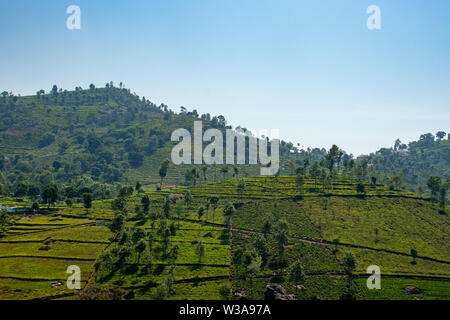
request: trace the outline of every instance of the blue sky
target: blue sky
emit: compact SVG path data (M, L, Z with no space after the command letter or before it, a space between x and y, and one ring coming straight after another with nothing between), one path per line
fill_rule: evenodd
M230 124L253 128L278 128L282 138L309 147L329 147L334 143L356 155L374 151L383 146L391 146L397 137L406 142L417 139L422 132L450 131L450 1L428 0L367 1L361 0L322 1L210 0L185 0L131 1L107 0L83 1L25 0L9 1L1 0L0 27L2 34L0 45L0 90L12 91L17 94L33 94L39 89L49 90L54 83L67 90L78 86L87 88L90 83L103 87L107 81L122 82L133 91L157 103L164 103L178 112L180 105L200 113L223 114ZM66 25L66 8L73 3L81 7L81 30L67 30ZM381 8L381 30L370 31L366 27L366 8L373 3Z

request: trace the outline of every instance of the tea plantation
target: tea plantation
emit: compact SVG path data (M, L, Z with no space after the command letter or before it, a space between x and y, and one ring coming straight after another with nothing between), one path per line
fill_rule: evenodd
M80 203L55 205L32 214L10 214L10 221L2 227L0 241L0 299L263 299L267 283L280 283L292 299L450 299L450 220L436 202L422 195L364 182L365 190L357 189L357 180L335 179L325 188L312 178L307 178L300 188L291 175L270 177L255 177L177 188L170 190L125 193L115 199L96 201L87 209ZM381 273L381 289L368 290L366 268L372 265L379 266ZM79 266L81 273L81 290L68 289L68 266ZM7 206L31 207L31 199L2 198L0 202ZM407 294L404 289L409 286L417 287L421 293Z

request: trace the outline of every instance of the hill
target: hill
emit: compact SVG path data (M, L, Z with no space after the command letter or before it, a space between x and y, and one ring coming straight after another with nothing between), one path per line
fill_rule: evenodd
M450 179L450 140L445 139L445 132L439 131L435 136L429 133L421 135L419 140L408 143L408 145L404 144L399 140L396 141L394 147L390 148L383 148L375 153L369 155L367 159L374 169L381 173L386 183L394 175L401 173L406 187L421 193L425 192L425 187L430 176L437 176L444 180Z
M20 97L4 92L0 102L0 192L6 195L38 195L47 184L57 183L60 190L70 186L77 190L87 188L94 192L94 198L107 198L114 195L122 183L135 184L138 180L141 184L152 186L160 183L158 171L162 162L170 157L170 152L173 144L169 139L175 129L184 128L192 132L194 120L202 120L204 128L214 128L223 131L229 128L223 116L199 115L196 110L188 111L182 106L179 115L163 104L157 106L144 97L140 98L128 89L114 87L112 83L108 83L105 88L95 88L94 84L87 91L77 87L75 91L60 90L55 86L49 94L40 89L35 96ZM173 184L191 184L200 178L198 174L189 180L186 173L192 166L169 166L166 180ZM257 174L259 167L242 165L240 172L240 176ZM205 176L211 180L219 175L228 178L235 174L230 170L222 174L217 167L218 172L208 171ZM282 156L288 155L293 145L282 141L280 151Z
M358 180L335 178L325 188L309 175L301 186L293 176L252 177L144 193L121 192L122 196L116 199L93 201L92 208L86 209L79 205L57 205L50 213L25 217L16 214L5 226L0 241L0 299L88 299L120 297L124 299L263 299L267 283L280 283L291 296L300 299L450 299L450 232L448 215L439 213L439 205L431 199L408 191L394 190L382 185L365 182L363 191ZM68 265L78 265L81 271L83 292L80 297L65 286ZM366 286L366 267L376 264L381 270L381 290L368 290ZM31 206L32 200L25 198L21 204L15 198L3 198L1 202L11 205ZM405 294L406 286L418 287L421 293Z
M115 87L111 81L103 88L96 88L93 84L86 91L79 87L72 91L62 90L54 86L50 92L39 90L36 95L23 97L3 92L0 102L0 193L4 195L27 196L37 196L42 193L46 185L57 184L59 199L81 198L84 192L92 192L94 199L105 199L115 196L122 185L141 185L144 190L154 190L161 182L159 169L164 160L169 158L174 143L169 140L174 129L185 128L192 132L194 121L202 120L204 128L215 128L223 132L231 128L223 116L199 115L196 110L189 111L183 106L178 114L162 103L159 107L144 97L140 98L122 85ZM434 174L444 180L449 178L450 143L441 136L436 141L432 134L424 134L419 141L412 142L407 146L398 141L394 148L384 148L375 153L357 160L336 146L328 150L318 148L303 150L284 140L280 144L280 175L317 174L324 181L336 175L329 166L332 159L334 169L339 170L348 178L356 178L367 181L374 177L381 183L398 187L394 177L402 174L400 183L411 190L425 192L427 179ZM169 165L165 180L166 184L191 185L201 182L213 182L234 177L245 177L259 174L259 165L216 166L203 168L198 165ZM325 156L331 152L333 156L327 160ZM317 161L319 167L313 167Z

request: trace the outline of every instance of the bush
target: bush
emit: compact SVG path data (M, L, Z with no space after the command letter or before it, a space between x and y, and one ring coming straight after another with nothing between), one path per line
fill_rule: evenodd
M229 300L230 296L230 287L228 285L224 284L219 289L219 293L222 298L226 300Z

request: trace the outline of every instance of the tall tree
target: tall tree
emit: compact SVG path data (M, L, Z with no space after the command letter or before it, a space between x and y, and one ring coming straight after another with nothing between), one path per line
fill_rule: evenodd
M343 151L339 149L339 147L335 145L333 145L328 152L325 157L327 167L330 173L331 174L335 165L339 165L340 162L343 155Z
M44 187L44 191L42 197L45 203L47 203L49 206L51 202L52 203L56 202L57 199L59 195L59 191L58 187L54 184L49 184Z
M205 183L206 183L207 179L206 173L208 168L206 167L208 166L202 166L201 170L202 170Z
M439 177L435 176L430 176L427 182L427 185L431 192L432 196L437 196L441 187L441 180Z
M436 136L438 140L442 140L446 135L446 132L442 131L438 131L436 134Z
M205 254L205 245L203 244L203 240L200 240L196 246L195 248L195 252L198 257L199 264L201 262Z
M140 239L138 243L136 244L135 248L138 254L137 257L137 262L139 265L141 255L146 249L147 248L147 244L144 239Z
M92 203L93 197L92 193L83 193L83 200L84 206L87 210L88 209L92 207Z
M143 206L143 210L144 214L148 214L150 206L150 200L148 195L144 195L141 199L141 203Z
M167 174L168 167L170 162L167 158L166 161L165 159L161 164L160 169L159 167L160 184L160 189L162 189L162 187L163 181Z

